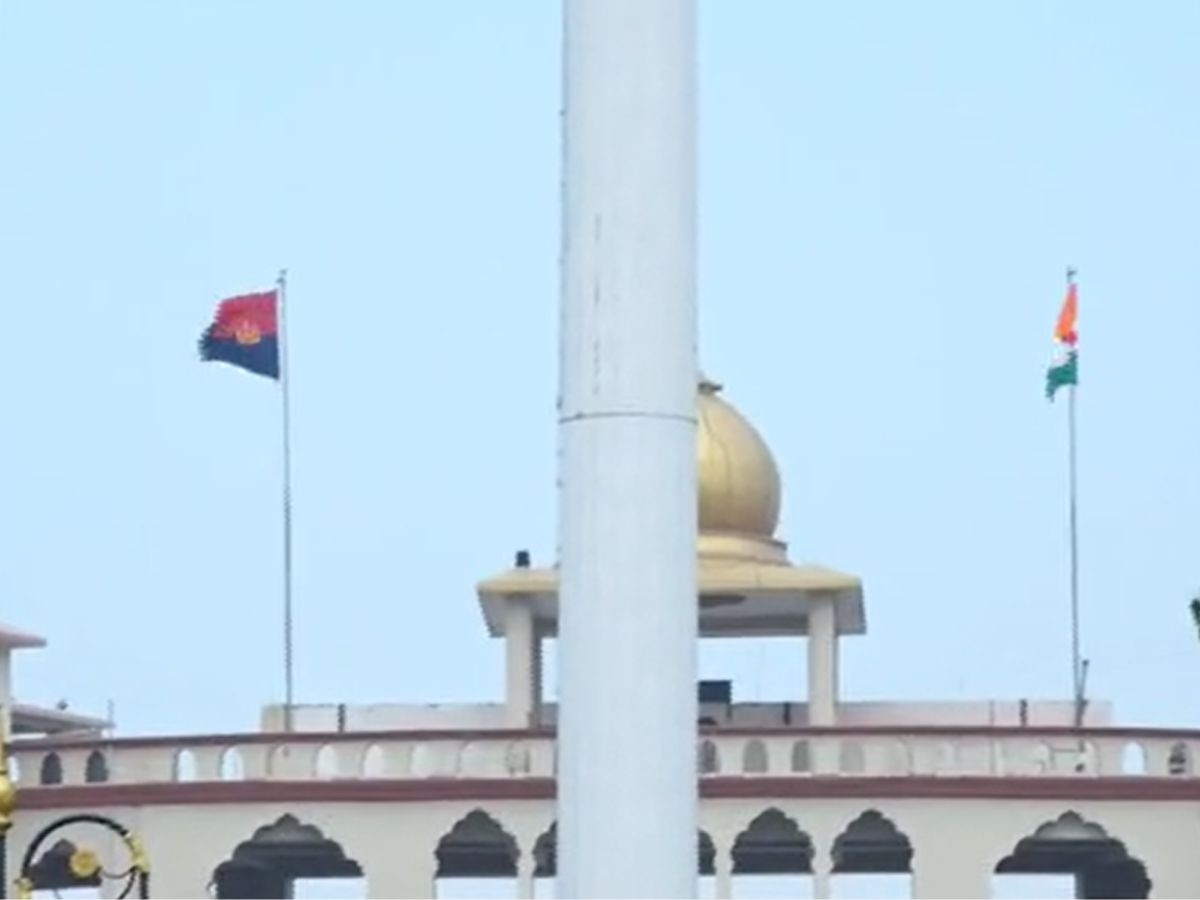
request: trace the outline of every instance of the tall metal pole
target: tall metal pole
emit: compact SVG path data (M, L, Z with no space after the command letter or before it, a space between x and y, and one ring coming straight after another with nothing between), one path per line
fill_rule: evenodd
M560 386L560 552L558 792L559 894L571 897L696 897L698 866L696 731L697 570L696 411L695 0L564 0L564 147Z
M287 364L286 306L286 269L280 272L277 284L277 299L279 371L281 394L282 455L283 482L282 487L283 541L283 643L285 689L284 714L284 730L290 733L293 729L294 686L293 641L292 564L292 523L289 376Z
M1070 586L1071 643L1072 663L1072 678L1074 702L1074 723L1076 728L1082 727L1084 711L1083 680L1083 664L1081 658L1079 598L1077 504L1076 396L1078 377L1069 385L1068 408L1069 502ZM1073 284L1076 271L1068 267L1066 275L1068 291Z

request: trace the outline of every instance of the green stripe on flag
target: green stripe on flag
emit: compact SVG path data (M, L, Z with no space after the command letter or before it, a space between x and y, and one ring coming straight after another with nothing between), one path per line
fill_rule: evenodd
M1078 384L1078 376L1077 353L1073 350L1065 361L1050 367L1047 372L1046 383L1046 395L1049 400L1053 400L1056 393L1060 388L1067 386L1074 386Z

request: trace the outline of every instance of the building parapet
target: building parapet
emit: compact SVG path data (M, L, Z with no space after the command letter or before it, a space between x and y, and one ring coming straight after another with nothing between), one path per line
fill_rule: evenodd
M182 782L479 779L554 778L555 744L553 731L488 729L321 733L262 733L120 738L53 738L13 741L8 752L20 788L94 784L142 784ZM1195 757L1200 750L1200 730L1117 729L874 726L777 729L700 729L697 746L700 777L799 778L822 776L887 779L912 777L1079 778L1196 777Z

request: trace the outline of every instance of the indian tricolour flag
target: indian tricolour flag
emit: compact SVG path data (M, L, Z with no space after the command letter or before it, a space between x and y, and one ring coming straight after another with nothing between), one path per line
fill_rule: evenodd
M1077 321L1077 288L1072 278L1068 283L1067 292L1058 319L1054 334L1056 349L1055 358L1047 372L1046 383L1046 397L1052 401L1058 389L1067 386L1074 386L1078 384Z

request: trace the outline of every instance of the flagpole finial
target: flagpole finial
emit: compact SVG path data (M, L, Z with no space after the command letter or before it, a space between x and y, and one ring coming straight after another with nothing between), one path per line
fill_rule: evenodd
M1072 284L1077 274L1077 269L1072 266L1067 266L1066 271L1066 279L1068 284Z

